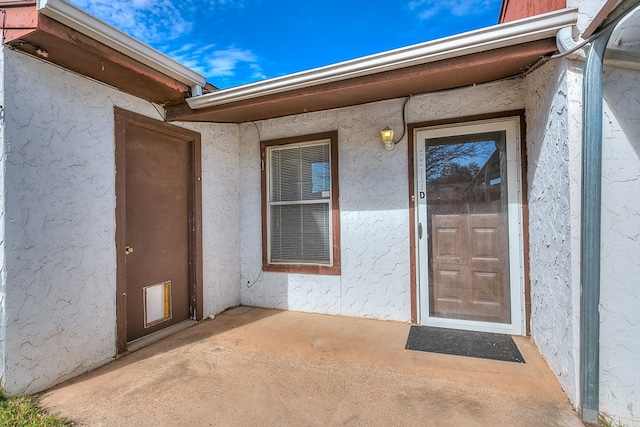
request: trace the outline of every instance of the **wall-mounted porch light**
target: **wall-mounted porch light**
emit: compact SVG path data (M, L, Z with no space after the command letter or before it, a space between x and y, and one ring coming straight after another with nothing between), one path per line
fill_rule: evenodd
M396 142L394 139L394 131L388 125L380 131L382 140L385 150L389 151L393 150L396 144L401 142L405 135L407 130L407 112L409 103L413 95L409 95L405 100L402 109L403 131L401 135Z
M394 149L393 148L395 147L395 143L393 141L394 131L390 128L388 126L386 127L380 131L385 150L389 151Z

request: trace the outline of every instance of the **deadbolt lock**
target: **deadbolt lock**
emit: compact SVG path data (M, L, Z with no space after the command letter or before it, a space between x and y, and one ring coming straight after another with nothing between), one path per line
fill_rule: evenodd
M128 255L134 252L134 251L133 247L127 246L125 246L125 254Z

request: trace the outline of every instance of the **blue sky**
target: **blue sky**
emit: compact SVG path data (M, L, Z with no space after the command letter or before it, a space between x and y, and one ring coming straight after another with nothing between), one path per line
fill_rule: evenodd
M69 0L73 4L206 76L209 82L221 89L322 66L496 24L501 4L500 0L334 0L299 2L282 0Z

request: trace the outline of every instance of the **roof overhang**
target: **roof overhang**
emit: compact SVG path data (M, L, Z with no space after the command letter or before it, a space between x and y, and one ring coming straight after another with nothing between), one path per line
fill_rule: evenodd
M167 120L226 122L238 123L347 106L488 82L510 77L521 73L543 56L556 51L555 36L561 28L575 24L577 13L575 9L563 9L478 30L311 70L209 93L201 96L189 98L185 102L167 107Z
M593 35L620 2L620 0L606 0L605 4L604 4L596 15L585 29L581 37L582 39L586 39Z
M90 77L147 100L163 104L180 101L194 93L198 93L206 85L204 77L148 46L101 21L64 0L38 0L34 1L5 1L0 3L6 14L4 42L13 49L19 50L83 75Z

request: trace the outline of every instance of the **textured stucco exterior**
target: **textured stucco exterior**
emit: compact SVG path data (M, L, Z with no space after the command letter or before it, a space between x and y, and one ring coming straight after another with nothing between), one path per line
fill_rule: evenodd
M19 53L5 50L4 55L4 191L4 263L6 271L3 320L5 325L3 386L8 393L37 391L111 360L115 354L115 289L116 285L115 212L114 106L158 118L158 111L149 103ZM203 225L205 315L213 314L239 303L238 281L239 271L238 206L237 197L238 175L238 150L236 125L183 125L202 133L203 159Z
M243 304L294 310L403 321L411 321L410 269L408 153L406 135L393 151L385 151L380 140L379 130L388 125L397 130L402 129L402 99L387 101L263 121L253 124L243 124L240 128L241 211L242 285L241 300ZM260 139L267 140L322 132L338 130L341 248L341 276L322 276L279 273L261 273L262 260L260 198ZM412 97L408 107L408 122L414 123L520 109L524 108L524 93L518 80Z
M640 71L606 68L604 74L603 166L602 180L602 249L600 315L601 319L600 344L600 399L601 411L620 419L624 425L640 426L640 335L640 229Z
M409 322L411 317L411 257L407 136L391 152L384 151L378 131L388 125L401 134L404 98L242 124L173 123L202 134L202 211L204 317L238 304ZM160 107L21 53L4 49L0 57L0 189L0 376L5 391L11 394L41 390L113 359L116 352L116 307L114 106L158 119ZM525 78L415 96L408 103L407 122L415 123L524 109L526 116L526 155L531 321L531 336L574 405L580 407L580 250L582 131L582 61L551 60ZM605 68L604 87L600 371L600 410L630 426L640 426L640 310L640 185L640 77L637 71ZM341 274L336 276L262 272L261 163L259 141L338 130ZM568 0L568 7L579 7L576 36L589 24L605 1Z
M4 222L5 215L4 178L5 160L4 149L0 149L0 190L0 219L0 379L4 378L5 366L5 336L6 326L5 322L6 278L5 251ZM4 56L0 50L0 143L2 148L4 144L1 144L4 140L4 104L4 78Z
M204 317L219 313L240 303L240 289L238 284L240 279L240 261L239 166L238 126L231 124L195 124L183 123L179 125L200 132L202 136L202 202L204 311Z
M389 154L379 146L377 131L386 124L398 128L402 100L395 100L265 121L240 126L242 270L242 303L250 305L407 321L410 314L408 265L402 264L408 254L407 218L406 147L401 144ZM554 60L525 78L526 79L413 97L407 118L410 123L525 108L530 251L531 307L531 333L540 350L576 408L580 405L580 255L582 120L582 61ZM608 69L605 74L605 135L603 181L603 232L601 329L601 409L631 425L638 425L636 397L640 386L637 337L639 333L637 280L638 274L638 179L638 112L637 72ZM342 276L314 276L279 273L261 273L260 204L254 194L259 194L260 166L258 138L273 139L337 129L339 133L342 247Z
M579 71L568 61L554 61L526 77L527 161L527 172L529 212L531 307L531 335L565 390L574 402L579 398L579 338L580 284L580 234L581 112L580 106L581 95Z
M580 258L582 130L582 72L584 61L552 61L526 78L527 141L530 221L531 331L532 337L574 405L580 407ZM603 138L600 336L600 410L630 426L640 425L637 403L640 390L640 347L637 338L640 334L639 299L638 289L640 241L639 202L640 160L638 112L640 108L639 76L637 71L606 67L604 75L604 105ZM581 16L595 13L598 9L591 6L581 10Z
M550 64L528 77L527 105L530 205L532 329L532 337L574 404L580 406L579 374L580 370L580 207L582 120L582 70L584 62L565 61ZM640 347L637 338L640 334L640 318L638 312L640 293L638 289L640 241L639 202L640 160L638 112L640 108L639 80L638 71L608 68L604 72L604 107L603 140L600 336L600 410L629 426L640 425L638 405L640 390ZM577 30L578 34L589 24L604 2L568 1L568 7L579 7ZM617 30L612 38L618 48L627 48L637 41Z

